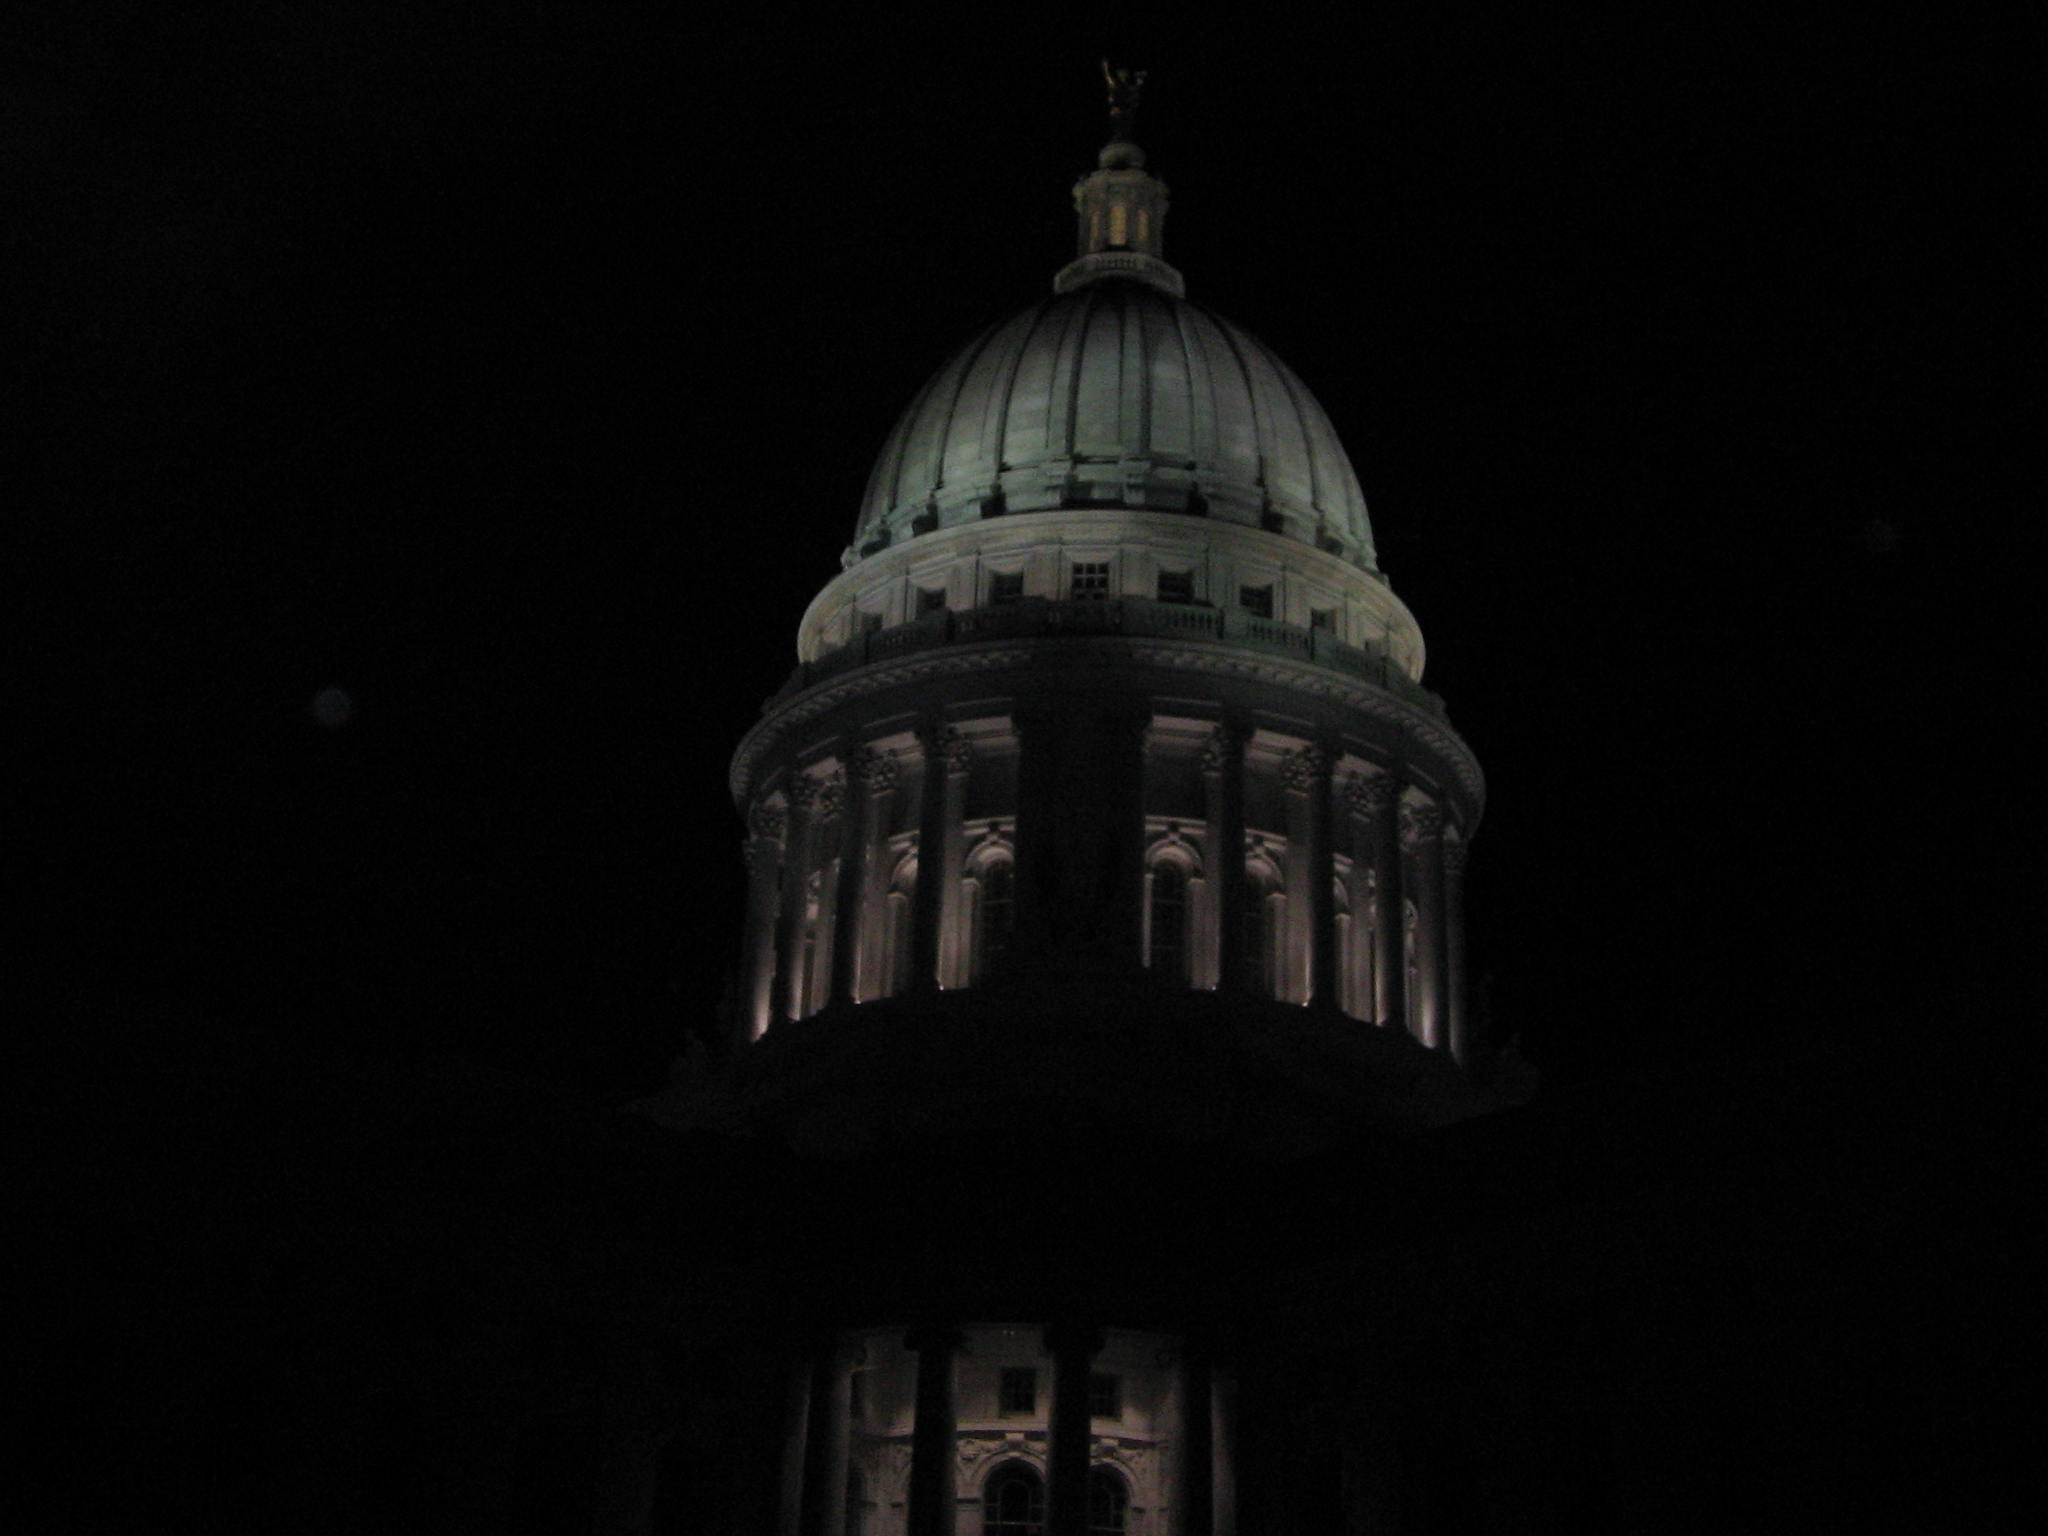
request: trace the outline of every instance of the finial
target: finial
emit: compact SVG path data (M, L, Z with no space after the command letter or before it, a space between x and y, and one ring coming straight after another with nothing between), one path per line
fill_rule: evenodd
M1108 88L1108 106L1113 140L1128 140L1133 132L1143 87L1149 72L1113 69L1106 57L1101 64L1103 75Z
M1168 205L1167 186L1146 172L1146 156L1131 139L1148 72L1114 68L1105 57L1100 64L1107 89L1111 136L1097 158L1097 170L1075 185L1075 205L1079 218L1077 259L1054 276L1055 292L1067 292L1088 282L1114 277L1140 281L1180 298L1184 293L1183 280L1161 255L1161 230Z

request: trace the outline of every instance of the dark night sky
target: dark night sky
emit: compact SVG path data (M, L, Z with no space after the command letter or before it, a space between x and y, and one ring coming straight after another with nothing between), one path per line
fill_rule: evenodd
M1034 301L1070 247L1068 189L1101 141L1099 54L1152 69L1143 139L1176 198L1167 241L1194 298L1264 335L1320 396L1354 456L1392 578L1431 639L1431 676L1493 781L1471 875L1474 942L1495 1017L1559 1083L1668 1069L1713 1039L1771 1043L1804 1021L1832 1047L1890 1050L1927 1033L2005 1034L1979 958L2040 929L2041 904L1975 903L2033 867L2019 758L2000 718L2032 697L2015 654L2021 537L2000 461L2039 407L1986 365L2013 329L2007 118L2023 49L1992 25L1639 12L1616 24L1387 6L1340 32L1263 10L1226 25L966 21L944 30L759 15L702 32L625 7L549 5L386 15L282 5L28 33L18 55L46 65L13 130L38 214L9 237L43 273L31 316L28 553L58 606L35 661L54 724L33 737L26 804L59 959L79 972L64 1061L129 1083L301 1085L326 1067L453 1055L603 1099L646 1092L725 984L743 881L724 775L731 747L787 671L802 605L836 569L873 451L922 378L977 329ZM330 686L355 702L334 730L308 708Z

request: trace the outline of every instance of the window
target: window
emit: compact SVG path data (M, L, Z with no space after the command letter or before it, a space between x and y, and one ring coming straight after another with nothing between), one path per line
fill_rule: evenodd
M1127 234L1128 226L1126 205L1119 203L1111 203L1109 210L1109 245L1113 248L1121 248L1127 244Z
M1239 602L1242 607L1258 617L1271 619L1274 611L1272 586L1268 584L1259 586L1240 586Z
M1038 1473L1026 1463L1011 1461L999 1465L989 1476L983 1490L983 1536L1041 1536L1044 1516L1043 1485Z
M985 863L978 876L978 893L976 905L974 975L979 980L1000 964L1010 941L1014 912L1014 870L1009 858L1000 856Z
M1018 601L1024 594L1024 580L1022 572L1007 573L992 573L990 580L989 600L992 605Z
M1036 1411L1037 1372L1034 1368L1003 1368L1000 1373L999 1386L999 1412L1003 1414L1030 1414Z
M1115 1419L1121 1418L1121 1379L1116 1375L1096 1373L1091 1375L1089 1385L1090 1418Z
M1331 631L1335 630L1335 611L1330 609L1312 609L1310 617L1312 629Z
M857 634L871 634L880 630L883 626L883 616L881 612L862 609L856 612L855 626Z
M1088 1477L1088 1525L1091 1536L1121 1536L1126 1529L1129 1495L1121 1477L1109 1468L1097 1466L1090 1469Z
M1151 868L1147 964L1161 980L1180 985L1188 984L1188 917L1189 909L1187 876L1179 864L1163 858Z
M1078 600L1105 600L1110 594L1110 570L1108 562L1075 563L1072 568L1071 596Z
M1193 571L1160 571L1157 577L1157 600L1164 603L1185 604L1195 602Z
M1263 851L1247 860L1241 913L1242 929L1242 960L1246 988L1257 996L1279 997L1281 920L1285 899L1278 865Z
M943 610L947 607L947 594L943 588L930 589L918 588L916 594L916 612L920 615Z

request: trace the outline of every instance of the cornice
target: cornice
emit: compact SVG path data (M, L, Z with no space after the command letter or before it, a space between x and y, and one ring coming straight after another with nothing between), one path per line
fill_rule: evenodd
M1321 666L1217 642L1179 643L1118 636L1063 636L1019 644L960 646L879 662L833 676L777 705L750 729L735 752L728 783L736 803L746 805L759 762L787 732L857 699L941 678L995 672L1025 666L1052 653L1071 662L1099 657L1201 675L1251 681L1288 689L1350 709L1389 726L1435 755L1451 772L1470 807L1467 835L1477 826L1485 800L1485 777L1472 751L1447 723L1371 684Z

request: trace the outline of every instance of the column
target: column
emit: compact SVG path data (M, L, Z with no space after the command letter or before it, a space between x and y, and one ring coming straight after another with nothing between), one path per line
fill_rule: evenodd
M807 1360L790 1364L784 1422L784 1445L780 1484L780 1503L777 1536L800 1536L800 1528L808 1437L811 1367Z
M749 879L743 954L745 964L741 1045L762 1036L771 1022L771 994L774 988L776 925L786 819L782 809L756 801L749 817L750 834L743 848Z
M1151 722L1150 708L1132 706L1097 718L1095 760L1100 766L1100 828L1088 840L1097 844L1088 851L1104 864L1097 877L1099 896L1094 915L1082 918L1085 936L1101 948L1103 961L1112 969L1136 972L1143 965L1145 819L1143 791L1146 741Z
M818 782L805 773L792 772L782 788L788 805L788 822L781 880L781 910L776 932L781 954L771 979L769 1014L771 1023L796 1016L802 992L808 882L813 866L814 808L818 793Z
M1235 1382L1225 1369L1214 1372L1211 1397L1212 1435L1213 1536L1237 1536L1237 1505L1234 1451L1236 1407Z
M1012 719L1018 736L1017 803L1011 960L1038 961L1050 947L1058 894L1056 886L1059 851L1056 822L1059 781L1060 722L1057 713L1042 709L1018 710Z
M1248 733L1234 720L1221 721L1203 748L1201 760L1209 801L1209 856L1216 927L1217 987L1240 994L1256 990L1248 985L1247 966L1258 958L1244 956L1242 914L1245 884L1244 746Z
M926 993L939 987L944 965L943 934L946 916L959 881L959 842L966 776L972 760L972 746L961 734L933 718L920 727L919 737L923 758L918 845L918 867L913 910L911 990Z
M1342 994L1350 998L1349 1009L1359 1019L1374 1020L1377 1010L1374 970L1377 876L1374 866L1375 832L1367 778L1353 772L1347 780L1342 793L1347 848L1350 854L1349 899L1352 924L1350 971L1341 984Z
M1091 1445L1090 1382L1093 1360L1105 1340L1096 1327L1067 1323L1047 1328L1044 1343L1054 1362L1050 1428L1048 1436L1048 1477L1045 1536L1088 1536L1087 1478Z
M1400 787L1390 774L1377 771L1358 782L1359 803L1370 822L1375 892L1372 960L1375 984L1374 1013L1376 1024L1392 1027L1407 1027L1406 970L1404 943L1404 888L1399 821Z
M845 1491L850 1430L849 1373L836 1337L822 1342L814 1359L809 1395L799 1536L840 1536L845 1526Z
M847 799L841 831L841 861L832 962L832 997L834 1001L857 1002L873 991L872 965L866 954L875 934L874 905L870 888L872 872L878 866L882 810L899 774L893 756L862 745L849 754L847 765Z
M957 1330L927 1326L906 1335L906 1346L918 1353L911 1466L908 1493L907 1536L953 1536L957 1499L956 1474L956 1445L957 1425L954 1397L954 1357L961 1341Z
M1211 1359L1205 1347L1190 1339L1181 1366L1182 1421L1175 1498L1177 1514L1174 1536L1214 1536L1214 1425Z
M1402 842L1407 855L1417 916L1415 947L1417 997L1411 1000L1410 1015L1414 1034L1426 1046L1437 1050L1447 1045L1445 987L1443 813L1435 804L1411 800L1403 806L1401 817Z
M1332 828L1332 777L1335 755L1322 745L1312 744L1288 755L1281 766L1291 805L1299 796L1300 833L1290 827L1290 835L1301 837L1304 870L1307 955L1305 987L1300 1000L1330 1010L1340 1004L1335 899L1335 870Z
M1476 1042L1472 1038L1472 1024L1468 1014L1464 914L1464 881L1468 848L1456 826L1447 827L1443 843L1443 865L1445 881L1445 953L1447 981L1448 1042L1453 1058L1461 1065L1470 1067Z

